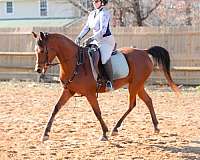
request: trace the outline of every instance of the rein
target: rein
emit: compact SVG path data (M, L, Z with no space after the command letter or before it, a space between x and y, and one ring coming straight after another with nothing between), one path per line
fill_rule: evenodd
M66 89L70 83L72 83L75 77L78 73L79 66L83 64L83 48L79 46L78 49L78 55L76 64L75 69L72 76L69 80L63 80L65 81L60 80L63 86L63 88L65 88Z
M78 49L77 60L75 68L73 74L70 79L62 81L63 80L60 80L63 86L63 88L65 88L66 89L70 83L72 83L75 77L78 73L79 68L83 63L84 54L83 53L83 47L78 46ZM62 64L60 63L49 63L48 58L48 50L47 43L48 37L48 33L44 33L45 40L44 43L44 52L46 57L45 60L45 67L59 65L57 64Z
M44 52L46 56L45 61L45 65L46 67L50 66L51 67L59 64L61 63L49 63L48 58L48 50L47 45L48 33L44 33L45 39L45 45L44 43L45 47L45 51Z

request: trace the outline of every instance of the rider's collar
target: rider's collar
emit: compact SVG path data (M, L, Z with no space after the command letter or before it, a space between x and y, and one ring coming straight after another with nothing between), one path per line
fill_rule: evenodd
M103 10L104 6L99 7L101 8L96 9L96 14L97 14L101 11Z

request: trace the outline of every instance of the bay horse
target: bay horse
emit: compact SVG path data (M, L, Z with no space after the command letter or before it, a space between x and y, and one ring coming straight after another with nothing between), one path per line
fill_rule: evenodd
M50 115L42 137L42 141L49 140L49 133L52 126L53 121L56 115L61 108L72 96L76 93L80 94L86 97L94 112L97 118L100 123L103 133L99 140L103 141L108 139L107 135L108 129L101 115L101 111L98 102L96 94L96 81L94 78L89 60L88 54L84 54L84 60L83 65L79 65L78 61L79 57L79 53L80 47L74 43L71 39L61 34L53 33L46 34L42 32L39 34L32 32L33 36L36 41L35 47L36 59L35 71L39 72L46 71L49 65L52 65L52 62L55 57L58 59L60 68L60 80L64 87L61 95L58 101L54 107ZM170 58L167 50L162 47L158 46L154 46L149 49L124 48L118 49L124 54L128 64L129 68L129 74L124 78L113 81L113 86L116 90L125 85L128 85L129 97L129 105L128 109L119 120L113 129L111 135L118 135L118 129L121 125L123 121L136 105L136 95L138 95L140 99L142 99L148 108L151 116L155 132L159 132L158 121L153 107L152 100L144 88L144 84L152 72L154 67L153 63L149 56L150 54L155 61L163 71L168 83L172 90L178 93L179 89L173 81L170 72ZM99 92L102 93L107 92L104 86L100 88Z

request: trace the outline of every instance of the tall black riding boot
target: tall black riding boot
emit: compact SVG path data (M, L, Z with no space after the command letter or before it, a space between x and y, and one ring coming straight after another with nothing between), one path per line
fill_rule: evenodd
M110 58L106 63L107 64L103 64L105 70L108 80L106 84L106 90L110 91L114 90L113 85L112 87L113 77L113 72L111 60Z

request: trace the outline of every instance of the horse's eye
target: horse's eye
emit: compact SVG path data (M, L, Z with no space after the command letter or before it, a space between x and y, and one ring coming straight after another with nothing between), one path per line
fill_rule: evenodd
M36 52L39 53L43 54L44 52L44 48L38 46L37 48L36 46Z

